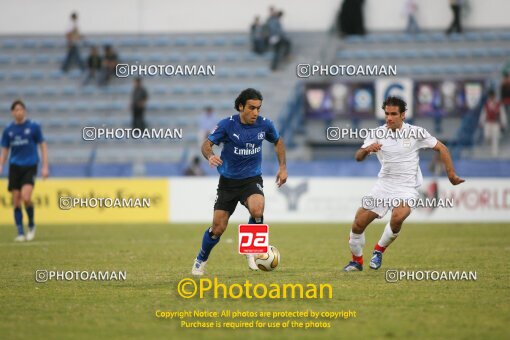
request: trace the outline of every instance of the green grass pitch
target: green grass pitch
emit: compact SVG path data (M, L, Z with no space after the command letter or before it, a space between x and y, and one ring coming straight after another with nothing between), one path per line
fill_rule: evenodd
M41 338L144 338L189 339L214 337L244 339L272 337L276 339L326 338L451 339L509 339L510 311L509 286L510 224L405 224L400 236L384 255L383 267L377 271L368 269L368 261L374 243L378 240L383 228L381 224L371 225L366 233L365 270L360 273L344 273L340 270L349 261L348 224L271 224L270 243L281 251L281 265L273 272L250 272L243 256L237 254L237 225L230 224L219 245L214 249L207 266L207 277L228 284L249 282L255 283L330 283L333 287L333 298L320 300L294 299L271 300L198 298L184 299L177 295L177 282L188 276L199 246L205 225L75 225L53 226L39 225L36 240L25 244L14 244L15 228L10 225L0 226L0 256L2 263L0 274L0 334L2 339ZM175 311L196 310L227 311L332 311L349 310L357 312L357 317L344 320L329 321L331 327L327 329L188 329L182 328L178 319L159 319L155 317L156 310ZM35 283L36 269L57 270L126 270L128 279L122 282L78 281L55 281ZM385 283L385 269L414 270L477 271L477 281L420 281ZM232 321L251 321L247 318Z

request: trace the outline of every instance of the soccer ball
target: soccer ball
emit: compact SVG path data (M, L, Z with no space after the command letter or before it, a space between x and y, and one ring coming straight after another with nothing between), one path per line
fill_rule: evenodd
M280 253L276 247L269 245L268 248L268 252L264 254L255 255L255 262L260 270L267 271L271 271L275 269L278 265L280 261Z

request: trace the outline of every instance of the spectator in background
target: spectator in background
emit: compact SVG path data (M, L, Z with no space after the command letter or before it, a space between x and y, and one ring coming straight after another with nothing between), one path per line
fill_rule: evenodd
M449 0L453 16L452 22L446 32L446 34L450 34L455 31L457 33L462 33L461 16L461 10L463 2L463 0Z
M344 0L341 6L337 20L337 26L340 31L339 32L340 35L364 35L365 31L363 13L363 6L364 0Z
M102 62L101 58L98 53L98 50L96 46L92 46L90 52L90 53L87 59L87 71L88 69L87 75L83 83L83 85L87 85L91 80L95 80L97 82L99 81L99 77L101 70L101 66Z
M212 132L215 128L218 120L215 116L213 108L210 106L204 107L204 113L199 117L198 124L199 128L198 139L198 143L200 148L204 141Z
M485 140L490 140L491 146L491 152L493 157L497 157L499 153L499 141L501 133L501 130L506 129L507 123L505 110L501 102L497 100L494 89L488 92L488 97L486 103L484 104L479 123L483 130Z
M260 17L256 16L252 25L251 26L250 31L250 35L252 46L252 51L258 54L262 54L266 51L265 40L264 28L260 23Z
M199 156L195 156L190 164L186 169L184 172L185 177L186 176L205 176L205 173L201 166L201 161Z
M418 9L417 0L406 0L404 8L404 13L406 14L407 18L407 22L406 33L411 34L416 34L420 32L420 30L416 20L416 16Z
M269 43L273 50L273 56L271 64L271 70L275 71L278 67L278 65L282 57L287 58L290 52L291 44L285 33L281 24L281 19L283 15L283 11L278 11L276 14L271 16L268 20L267 27L268 25Z
M107 85L112 77L115 73L117 65L119 61L118 56L114 49L113 49L111 45L104 45L104 54L102 64L102 78L100 81L100 85Z
M67 72L72 64L76 63L83 72L85 69L85 64L80 54L79 47L80 40L82 39L78 26L78 16L74 11L71 15L71 21L68 28L66 32L67 50L67 54L62 65L62 71Z
M507 123L510 119L509 114L510 116L510 75L508 72L504 72L503 75L503 79L501 84L500 91L501 100L505 110L507 117Z
M133 119L132 124L133 129L138 129L145 130L146 126L144 118L146 104L149 98L147 90L143 87L141 78L135 78L134 83L134 88L132 94L131 106Z

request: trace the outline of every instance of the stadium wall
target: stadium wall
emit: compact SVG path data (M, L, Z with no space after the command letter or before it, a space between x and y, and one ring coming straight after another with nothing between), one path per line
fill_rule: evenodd
M210 223L216 196L217 178L193 178L171 177L167 178L145 179L140 178L126 179L107 178L101 179L59 179L39 180L34 191L33 200L36 207L37 219L39 224L60 224L163 223ZM364 196L368 195L375 182L375 178L344 177L323 177L319 178L301 177L292 177L282 189L277 189L272 177L266 177L265 187L266 205L265 215L268 223L280 222L291 223L350 223ZM510 222L510 178L478 178L472 177L461 185L453 187L447 180L439 180L436 187L430 177L426 179L420 190L422 197L436 197L453 202L453 207L449 208L423 209L417 208L407 221L424 223L445 222ZM69 200L77 198L150 199L150 207L103 207L69 206ZM6 191L0 191L0 224L7 225L12 224L12 208L10 194ZM238 205L237 209L231 219L233 223L247 222L248 214L243 205ZM0 184L4 188L8 185L4 178ZM382 220L389 220L389 215Z
M77 11L80 15L80 24L82 31L86 34L117 33L198 32L211 32L247 31L255 15L260 15L265 20L269 6L273 5L285 12L283 23L287 30L312 31L327 30L332 23L342 0L321 0L302 2L297 5L295 0L261 0L257 1L239 0L220 0L216 1L202 0L174 1L152 0L65 0L3 0L0 15L0 34L63 34L68 24L70 12ZM484 28L500 28L509 26L508 15L510 11L510 2L506 0L466 0L469 5L464 17L464 27L475 29ZM406 19L403 13L403 4L405 0L365 0L365 18L366 26L369 31L381 31L403 30L406 24ZM451 13L448 0L419 1L420 8L417 18L421 28L445 30L451 21Z

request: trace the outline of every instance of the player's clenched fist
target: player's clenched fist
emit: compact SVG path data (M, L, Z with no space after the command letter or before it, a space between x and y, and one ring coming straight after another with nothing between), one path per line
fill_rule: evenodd
M208 160L211 167L216 167L221 165L222 163L222 161L220 157L216 155L211 155Z

